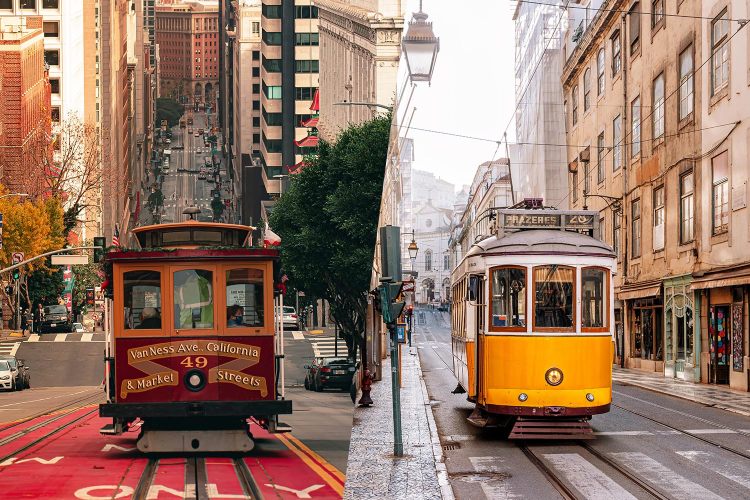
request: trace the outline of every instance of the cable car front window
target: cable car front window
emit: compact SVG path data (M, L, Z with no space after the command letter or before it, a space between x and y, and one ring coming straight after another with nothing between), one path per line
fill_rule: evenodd
M176 329L208 329L214 327L213 288L213 272L205 270L183 270L174 272L174 312Z
M159 271L138 270L123 273L123 285L125 329L161 329L162 325L161 314L162 307L161 300L161 275Z
M582 300L582 318L581 325L583 330L588 329L603 329L608 327L607 302L607 271L600 268L583 268L581 272Z
M499 268L492 271L491 294L492 298L491 311L491 329L495 330L504 328L525 329L526 323L526 270L522 268Z
M571 330L574 326L575 269L556 265L546 265L534 267L534 308L535 328Z

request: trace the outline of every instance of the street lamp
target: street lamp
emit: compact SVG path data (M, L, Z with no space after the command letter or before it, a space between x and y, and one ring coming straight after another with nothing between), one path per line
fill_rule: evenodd
M274 179L278 179L279 181L279 196L281 197L283 194L283 187L284 179L288 177L289 177L289 175L279 174L273 176Z
M414 234L412 232L412 239L410 243L407 248L410 258L413 262L416 258L419 250L416 242L414 238Z
M409 23L407 31L402 40L402 47L410 78L412 82L423 81L430 82L432 76L439 47L439 38L434 35L431 22L427 22L428 15L422 11L422 0L420 0L420 7L419 12L413 14L413 18Z

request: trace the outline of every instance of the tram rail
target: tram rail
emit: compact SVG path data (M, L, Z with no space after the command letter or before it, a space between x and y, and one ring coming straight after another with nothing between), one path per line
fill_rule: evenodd
M44 410L33 415L16 420L0 426L0 432L2 432L22 425L36 419L63 411L68 408L72 408L75 404L77 409L96 402L102 399L103 395L100 389L95 393L87 395L73 401L67 402L51 409Z

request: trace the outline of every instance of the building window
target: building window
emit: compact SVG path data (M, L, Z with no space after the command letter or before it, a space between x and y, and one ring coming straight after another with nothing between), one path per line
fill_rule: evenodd
M656 139L661 138L664 134L664 74L662 73L653 81L653 111L652 115L653 125L653 138Z
M613 212L613 248L618 260L620 259L620 212Z
M584 73L583 83L584 87L584 113L590 108L590 95L591 91L590 72L591 74L590 68L587 68Z
M252 76L255 77L259 77L260 75L260 68L258 67L253 67L252 70Z
M282 126L282 113L267 113L265 109L263 109L262 114L263 118L265 122L268 126Z
M600 96L604 94L605 86L605 51L603 47L598 51L597 60L597 95Z
M316 89L315 87L295 87L295 100L312 100Z
M52 107L51 110L51 121L54 123L59 123L60 121L60 108L58 107Z
M253 134L252 138L252 142L255 144L261 143L260 142L260 134Z
M621 67L621 43L620 32L616 31L612 37L611 41L612 47L612 73L613 77L619 74Z
M680 178L680 240L683 245L694 240L694 187L693 172L684 173Z
M7 10L9 10L13 8L13 0L0 0L0 9Z
M45 9L58 9L59 7L59 0L43 0L42 3L42 8Z
M260 93L260 84L253 84L252 86L252 90L253 94L257 94Z
M318 7L308 6L295 6L295 17L299 19L318 19Z
M295 73L319 73L319 60L296 60L295 63Z
M36 0L20 0L19 4L21 9L36 9Z
M282 148L282 142L280 139L268 140L264 133L262 133L262 142L267 152L272 153L280 153Z
M54 94L59 95L60 93L60 82L59 78L50 78L51 93Z
M443 265L443 270L449 270L449 258L447 254L445 256L444 254Z
M252 105L252 109L255 110L260 110L260 101L257 100L253 100Z
M691 46L680 54L679 69L680 73L679 104L679 119L682 120L689 116L693 111L693 55Z
M635 3L628 12L630 31L629 30L630 38L630 54L633 55L639 49L640 43L641 10L640 3Z
M264 3L262 6L262 15L269 19L280 19L282 14L282 5L268 5Z
M264 57L262 64L264 68L268 72L281 72L281 59L265 59Z
M260 51L252 51L252 60L260 60Z
M251 26L252 32L252 34L256 35L260 34L260 22L252 22Z
M253 117L252 119L252 123L253 127L260 127L260 117Z
M58 50L45 50L44 53L45 62L50 66L59 66L59 59L60 59Z
M263 82L263 92L267 99L281 99L282 90L282 86L268 86Z
M578 199L578 173L577 168L576 170L572 172L572 183L571 187L572 199L575 203Z
M631 104L631 156L635 157L640 154L641 148L641 116L640 97L636 97Z
M319 46L319 33L296 33L295 38L295 45L300 46Z
M55 21L44 21L43 24L44 38L59 38L59 22Z
M659 27L663 23L664 17L664 0L652 0L652 4L651 23L652 29Z
M262 40L268 45L276 46L281 45L282 41L282 36L281 32L269 32L263 29L262 34Z
M622 121L620 115L618 115L614 118L613 123L613 171L617 171L622 165Z
M713 234L719 234L727 231L729 215L728 202L729 191L728 174L729 167L728 160L728 151L725 151L712 158L713 202Z
M573 88L571 96L572 106L572 124L576 126L578 119L578 87L576 84Z
M727 84L729 67L729 52L728 35L729 27L728 12L726 8L711 22L711 46L712 52L711 56L712 60L711 65L711 95L714 95Z
M604 131L596 139L596 179L599 183L604 182Z
M665 207L664 187L661 186L653 190L653 249L656 251L664 249Z
M431 250L427 249L425 253L425 271L431 271L432 269L432 254Z
M632 217L631 254L632 258L636 258L640 257L641 245L641 218L640 199L635 199L632 203L631 209Z

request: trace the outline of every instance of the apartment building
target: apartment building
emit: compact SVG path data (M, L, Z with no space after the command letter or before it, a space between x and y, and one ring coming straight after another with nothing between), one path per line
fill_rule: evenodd
M321 117L318 127L322 138L331 141L350 124L362 122L372 118L374 114L384 112L382 106L392 107L395 101L401 38L404 21L403 11L405 2L398 0L316 0L315 4L319 9L319 19L321 75L320 87L321 101ZM355 106L335 105L344 102L361 103ZM377 104L381 107L361 105L365 103Z
M219 24L219 4L217 0L196 0L162 1L155 5L155 38L160 54L160 88L162 95L215 106L219 85L219 59L220 55Z
M47 147L47 138L51 134L50 107L51 91L44 59L45 55L43 21L41 17L34 16L22 17L2 16L0 20L0 101L2 105L0 116L0 181L10 193L40 193L43 187L41 172L29 166L40 164L38 155L51 154Z

